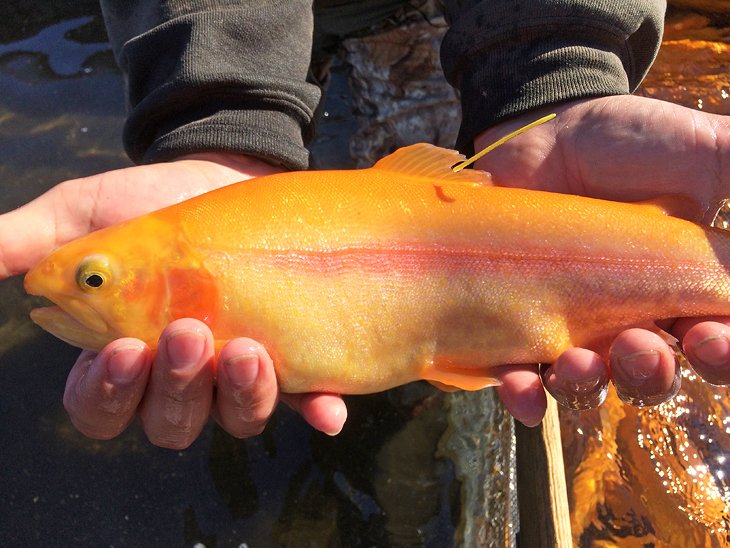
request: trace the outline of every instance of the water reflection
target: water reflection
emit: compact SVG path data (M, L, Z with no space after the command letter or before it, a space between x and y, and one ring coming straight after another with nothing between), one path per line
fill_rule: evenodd
M725 389L710 386L699 381L685 365L683 389L675 399L659 406L640 410L623 405L612 391L602 411L578 415L564 412L562 424L566 442L565 451L574 526L577 543L585 545L599 539L621 542L632 540L649 543L689 546L722 543L729 541L730 490L728 492L726 456L730 447L726 417L728 410Z
M669 101L701 110L726 115L730 114L730 77L727 72L730 61L730 28L725 18L715 17L693 13L680 13L671 16L666 25L663 43L656 61L642 85L641 94Z
M50 26L42 30L36 35L29 38L8 44L0 45L0 69L8 75L27 81L43 81L53 76L58 77L67 77L76 75L80 72L89 73L93 70L90 66L85 66L87 60L95 54L101 52L107 52L109 47L105 40L89 43L80 42L70 37L70 32L81 28L94 21L94 17L89 16L64 21ZM27 56L40 57L40 65L47 65L49 70L41 74L23 71L24 64L17 61Z
M15 37L20 41L0 44L0 179L3 183L2 211L14 208L61 180L94 173L129 164L119 144L124 112L123 85L104 35L100 13L67 19L62 12L49 12L43 2L33 2L39 7L38 14L55 17L48 32L38 27L38 21L33 18L21 21L9 19L14 29L28 28L29 36Z

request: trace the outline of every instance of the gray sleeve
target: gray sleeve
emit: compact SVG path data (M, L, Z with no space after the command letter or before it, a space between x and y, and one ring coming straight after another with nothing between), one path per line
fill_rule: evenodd
M305 82L310 60L313 21L311 0L101 0L106 25L117 61L126 77L129 113L124 132L124 144L130 159L139 163L169 160L182 154L205 151L224 151L250 154L293 169L305 169L308 163L308 153L304 145L312 129L313 116L320 98L319 88Z
M456 147L467 149L476 135L500 120L546 105L585 97L627 94L635 90L653 62L661 40L666 2L661 0L444 0L450 27L442 46L442 62L447 79L460 90L463 110L463 120Z

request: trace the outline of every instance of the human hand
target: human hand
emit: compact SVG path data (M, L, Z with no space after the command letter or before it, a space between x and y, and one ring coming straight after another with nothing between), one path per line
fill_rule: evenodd
M730 195L729 179L724 171L730 163L730 121L725 117L704 113L669 103L635 96L615 96L575 101L548 110L559 114L556 120L533 129L489 153L476 164L478 168L491 172L495 184L573 194L618 201L639 201L665 195L675 195L686 199L680 210L670 212L676 216L709 225L721 201ZM622 400L634 404L658 404L670 398L676 393L677 363L672 349L658 334L642 329L630 329L617 336L607 350L574 348L567 351L553 364L542 371L543 384L558 401L569 407L585 408L598 406L610 376ZM685 353L700 376L715 384L730 384L730 318L681 318L661 326L682 342ZM498 390L505 405L516 418L527 425L536 425L545 413L546 399L536 365L503 368L500 374L503 384ZM518 117L483 132L475 141L475 149L480 150L503 135L545 114L547 110Z
M191 318L173 321L163 332L155 355L143 342L135 339L119 339L106 346L99 354L83 351L69 374L64 397L64 404L75 427L90 438L109 439L121 433L135 417L139 416L147 437L157 446L183 450L196 440L211 415L232 436L244 438L261 434L280 398L299 413L316 429L334 436L340 431L346 418L344 402L339 396L328 394L279 394L272 360L260 344L250 339L240 338L229 341L215 357L213 335L204 323Z
M193 442L211 414L231 434L238 437L254 436L263 429L279 398L272 361L260 345L248 339L235 339L222 349L218 359L217 389L214 395L213 382L215 371L212 336L205 324L186 318L173 323L163 332L159 349L155 356L140 340L122 338L109 344L98 354L83 351L68 377L64 401L72 421L81 432L93 438L111 438L121 433L138 414L150 440L157 445L179 449ZM53 249L85 234L234 182L279 171L272 166L257 159L229 154L210 153L187 156L174 162L127 168L61 183L25 206L0 216L0 279L25 272ZM339 432L347 416L342 398L328 394L306 394L281 398L296 410L314 427L331 435Z

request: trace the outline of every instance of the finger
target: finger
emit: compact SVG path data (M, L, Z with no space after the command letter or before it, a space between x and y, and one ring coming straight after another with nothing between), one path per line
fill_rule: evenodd
M67 380L64 396L64 405L74 426L82 433L89 437L99 439L110 439L121 433L133 419L144 393L151 365L151 352L145 344L135 339L120 339L109 344L97 355L88 351L82 352L72 369Z
M340 433L347 419L347 410L345 402L339 395L324 393L309 393L307 394L282 394L282 400L295 410L314 428L330 436L334 436Z
M496 389L504 405L513 417L520 422L529 427L537 426L541 421L546 411L547 405L546 395L535 365L519 365L515 366L504 366L496 369L495 375L501 383Z
M559 356L555 363L545 368L541 372L543 384L550 394L563 406L572 409L580 410L596 408L602 404L606 397L608 389L609 379L608 369L605 363L597 353L586 349L578 348L571 348Z
M730 385L730 318L717 318L718 321L706 321L682 319L675 324L675 333L682 338L683 348L686 356L696 373L709 383L722 386Z
M659 335L643 329L630 329L623 332L614 340L609 353L612 380L619 396L623 401L636 406L656 405L667 401L676 395L681 381L679 365L674 353Z
M698 325L703 323L722 324L725 326L730 326L730 317L726 316L708 316L706 317L701 317L679 318L673 321L668 331L680 341L684 339L688 332ZM720 326L714 326L714 329L725 330L725 328Z
M278 385L272 361L264 347L250 339L241 338L229 342L223 347L218 358L218 370L215 415L220 425L230 434L239 439L259 435L264 429L277 404L278 398Z
M29 203L15 210L0 216L0 279L25 272L58 246L89 232L94 203L93 184L80 184L81 179L59 184Z
M197 320L181 319L173 322L163 331L147 389L140 410L140 416L146 433L151 442L158 446L174 449L185 449L197 438L207 421L211 407L213 391L213 369L214 347L212 334L205 324Z

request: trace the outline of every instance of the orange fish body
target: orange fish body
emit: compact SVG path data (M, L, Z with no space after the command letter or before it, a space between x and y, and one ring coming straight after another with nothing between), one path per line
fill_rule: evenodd
M268 176L225 187L131 221L93 233L54 252L26 276L27 291L50 298L64 309L39 309L33 320L70 343L95 349L120 336L135 336L154 346L162 329L176 317L197 317L210 325L219 345L239 335L262 341L273 357L280 385L284 392L330 391L340 393L371 393L423 378L443 387L477 389L494 383L491 369L500 364L551 362L570 346L595 347L600 339L632 326L647 326L664 317L730 314L730 241L724 232L672 217L656 205L618 203L560 194L488 186L488 174L467 170L455 174L450 167L460 159L457 153L423 144L401 149L367 170L299 172Z

